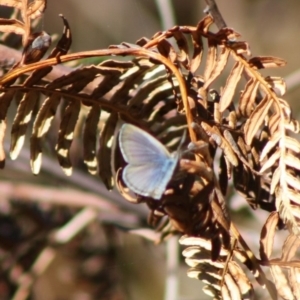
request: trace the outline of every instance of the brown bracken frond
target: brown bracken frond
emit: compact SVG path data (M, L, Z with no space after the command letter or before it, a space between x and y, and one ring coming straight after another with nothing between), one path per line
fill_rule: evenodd
M263 77L259 70L263 68L282 67L286 62L276 57L266 56L251 57L248 43L237 39L241 36L232 29L225 27L216 32L209 31L214 19L208 15L195 26L176 26L163 32L158 32L150 39L142 38L135 44L124 43L112 46L107 49L68 54L72 40L71 30L67 21L62 15L64 30L60 39L46 59L41 60L50 45L51 38L45 33L33 33L30 20L37 18L45 9L46 1L34 1L24 7L25 1L0 1L2 5L12 6L21 11L21 19L0 20L0 31L22 35L24 48L21 61L17 63L0 78L0 164L4 168L5 154L2 141L6 131L6 118L8 109L14 98L19 99L11 131L10 155L13 160L17 158L24 144L27 131L31 130L30 141L30 165L34 175L40 172L45 139L54 125L57 138L55 149L58 161L66 175L72 175L72 144L82 136L82 160L91 174L98 173L107 189L112 189L115 185L126 200L138 203L143 202L148 205L150 212L149 222L161 231L163 240L166 236L179 232L186 235L180 242L187 247L183 252L191 268L187 275L207 282L206 292L219 299L254 299L253 285L239 264L246 265L261 286L266 286L272 299L276 298L276 293L260 268L260 264L270 266L277 291L285 300L300 294L297 282L299 270L297 261L290 261L299 247L300 201L299 159L300 143L290 135L299 131L299 123L293 119L290 105L282 98L286 89L283 79L276 77ZM119 129L124 122L131 123L152 134L171 150L178 152L178 165L160 200L132 193L122 176L126 165L125 159L121 154L118 138ZM225 199L232 178L234 190L240 193L253 209L261 208L271 213L263 229L260 242L261 260L257 260L232 224ZM90 57L103 58L100 63L79 67L50 80L49 74L60 64ZM281 259L271 259L275 232L278 224L285 225L291 233L283 246ZM282 268L288 268L290 282L286 280ZM219 174L215 174L214 167L218 163L220 167ZM188 138L182 139L186 127L189 133Z

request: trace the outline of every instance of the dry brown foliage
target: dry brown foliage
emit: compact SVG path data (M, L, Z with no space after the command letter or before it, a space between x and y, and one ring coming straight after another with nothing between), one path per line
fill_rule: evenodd
M45 32L33 33L31 22L42 14L46 6L46 1L21 1L5 0L0 4L13 7L19 12L12 19L0 19L0 31L6 34L14 33L22 36L24 48L22 59L9 70L3 69L4 74L0 79L0 152L1 166L4 167L5 155L3 140L7 129L6 119L9 106L16 98L17 108L11 130L10 157L16 160L25 142L25 137L31 122L30 147L30 163L33 174L40 173L45 138L55 119L59 121L55 151L59 163L66 175L72 175L71 147L75 138L81 137L83 152L82 159L90 173L94 175L98 173L106 187L111 190L115 185L126 200L133 202L146 202L150 211L149 222L160 230L162 240L171 234L181 233L180 243L186 247L183 254L190 269L187 275L204 281L207 285L206 292L218 299L254 299L253 279L242 266L253 272L259 284L267 287L270 298L276 299L276 293L284 299L299 299L299 261L294 257L299 245L300 198L299 161L300 143L292 134L299 132L299 124L293 117L289 104L282 98L285 92L285 84L282 78L261 75L260 69L284 66L286 61L275 57L251 57L247 42L239 40L240 35L231 28L224 27L215 32L209 30L214 21L210 13L195 26L176 26L164 32L157 32L151 39L142 38L135 44L124 43L100 50L68 54L71 43L71 31L67 20L62 16L64 30L60 39L46 58L42 59L50 44L50 38ZM125 164L116 141L121 121L131 123L149 131L172 150L176 150L184 131L188 127L189 137L182 149L187 150L181 158L179 169L180 176L174 177L160 201L131 194L122 179L122 170ZM262 209L269 212L270 216L261 231L260 248L260 259L255 258L231 221L225 203L228 187L232 178L234 191L240 193L253 209ZM89 57L103 58L102 62L96 65L79 66L68 73L53 79L47 77L56 65ZM289 235L283 244L281 258L271 258L277 228L289 230ZM274 287L266 278L259 265L269 266L274 282ZM219 174L215 174L214 167L217 163L220 167ZM216 155L218 148L221 155Z

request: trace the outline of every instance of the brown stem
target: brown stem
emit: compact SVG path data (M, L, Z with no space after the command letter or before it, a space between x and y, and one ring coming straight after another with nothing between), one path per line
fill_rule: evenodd
M204 11L206 13L211 15L214 20L215 23L219 30L227 26L219 10L215 1L216 0L205 0L207 4L207 6Z

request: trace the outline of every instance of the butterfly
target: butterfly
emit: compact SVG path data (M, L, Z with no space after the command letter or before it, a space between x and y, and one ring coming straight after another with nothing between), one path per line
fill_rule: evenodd
M178 162L179 158L178 152L171 154L164 145L160 143L157 139L143 130L131 124L123 124L120 130L119 137L119 143L122 155L128 164L123 170L122 177L125 183L131 190L137 194L159 200L162 196L166 189L167 185L171 179Z

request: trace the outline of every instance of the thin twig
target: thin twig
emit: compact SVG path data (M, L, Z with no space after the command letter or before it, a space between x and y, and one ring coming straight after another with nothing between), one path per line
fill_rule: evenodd
M294 89L298 88L300 85L300 71L299 69L290 74L285 77L285 81L287 86L288 92L290 92Z
M214 24L215 23L219 30L227 26L219 10L215 1L216 0L205 0L207 4L207 6L204 11L206 13L211 15L214 20Z
M178 273L179 261L178 262L179 257L178 252L179 252L179 248L178 237L174 236L167 241L166 253L167 261L167 273L165 289L165 293L164 300L177 300L179 299L178 295L179 287Z
M166 30L174 26L175 24L175 16L172 3L171 2L173 1L169 0L156 0L156 5L160 16L161 26L163 30Z

